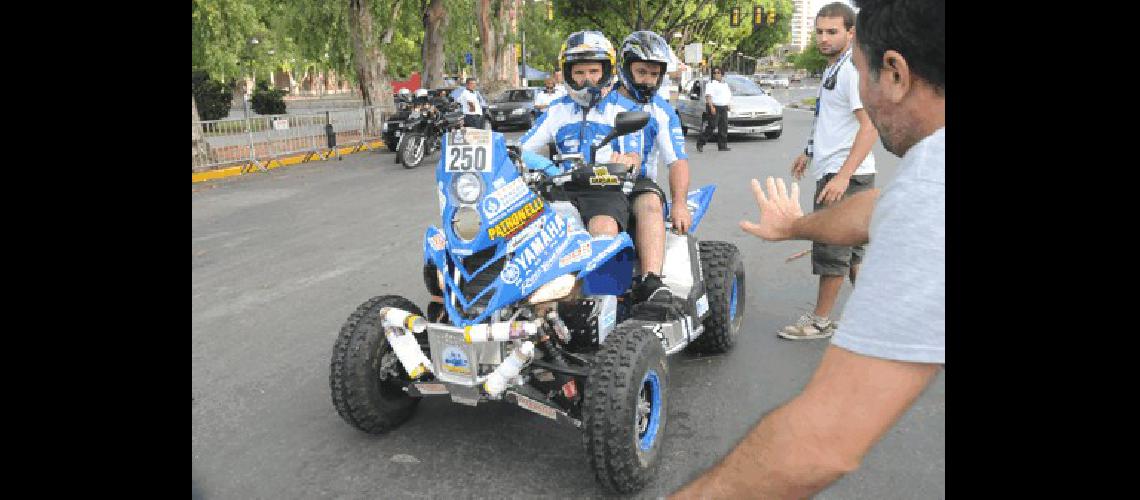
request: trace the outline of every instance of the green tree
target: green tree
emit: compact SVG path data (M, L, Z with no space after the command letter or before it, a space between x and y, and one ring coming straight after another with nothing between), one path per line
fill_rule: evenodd
M819 50L814 37L808 45L802 52L793 56L792 61L795 67L807 70L810 73L822 72L827 65L827 59Z
M737 44L737 50L752 57L763 57L769 55L773 48L790 40L791 28L791 23L794 7L790 0L766 0L758 3L764 8L765 16L770 9L774 9L777 14L776 26L767 25L754 30L750 30L750 34ZM748 23L751 27L751 12L749 12Z

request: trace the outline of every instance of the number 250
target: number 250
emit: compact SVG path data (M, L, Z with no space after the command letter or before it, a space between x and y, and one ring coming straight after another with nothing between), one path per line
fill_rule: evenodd
M473 168L477 171L483 171L486 167L485 149L482 145L474 148L474 152L470 147L458 148L452 148L452 160L449 166L449 170L456 171L456 170L467 171ZM462 157L463 161L461 165L456 165Z

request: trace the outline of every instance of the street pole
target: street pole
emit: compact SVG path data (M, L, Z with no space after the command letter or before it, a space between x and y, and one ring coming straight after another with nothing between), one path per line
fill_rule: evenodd
M527 67L526 64L526 51L525 28L520 27L521 35L521 58L522 62L520 84L521 87L527 87L526 72Z

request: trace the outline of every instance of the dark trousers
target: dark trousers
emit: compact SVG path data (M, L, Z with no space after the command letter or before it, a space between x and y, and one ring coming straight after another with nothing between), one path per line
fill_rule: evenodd
M698 139L698 144L703 145L708 142L714 133L714 128L718 129L717 134L718 149L725 149L727 146L727 130L728 126L727 121L728 106L714 106L716 113L710 116L706 110L704 115L704 119L707 124L705 129L701 133Z
M464 114L464 126L474 128L484 128L484 115Z

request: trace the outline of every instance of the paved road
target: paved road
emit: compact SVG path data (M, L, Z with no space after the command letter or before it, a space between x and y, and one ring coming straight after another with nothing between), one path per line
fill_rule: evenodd
M357 305L375 295L399 293L422 305L428 298L419 272L424 227L439 223L432 169L406 170L392 162L391 152L371 152L192 186L192 474L194 498L592 498L604 495L588 470L578 432L508 404L454 405L443 399L425 399L414 418L393 433L380 437L363 434L341 421L330 401L328 380L331 349L340 326ZM742 249L747 275L746 315L739 345L727 355L703 358L682 354L670 359L670 419L664 436L660 479L634 498L653 498L668 494L720 459L761 416L793 396L807 383L827 341L790 342L776 338L775 331L812 307L817 282L807 258L785 264L785 258L810 246L805 242L764 243L738 231L737 220L756 217L747 178L786 174L810 126L810 113L788 109L785 134L778 140L732 138L729 153L691 151L693 187L714 183L719 187L699 236L735 242ZM945 376L941 374L916 404L868 455L860 469L821 493L818 498L912 499L945 497ZM876 145L881 185L893 177L898 160ZM800 203L810 204L811 186L803 182ZM845 284L839 308L851 292Z

